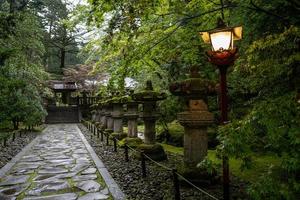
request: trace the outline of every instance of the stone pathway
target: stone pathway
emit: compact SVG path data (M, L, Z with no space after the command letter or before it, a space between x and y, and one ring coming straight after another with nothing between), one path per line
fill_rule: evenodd
M37 138L8 164L0 170L0 199L15 200L13 199L36 200L89 200L112 199L125 199L123 194L110 176L102 163L91 148L78 128L76 124L62 124L58 125L50 125L44 130L42 135Z

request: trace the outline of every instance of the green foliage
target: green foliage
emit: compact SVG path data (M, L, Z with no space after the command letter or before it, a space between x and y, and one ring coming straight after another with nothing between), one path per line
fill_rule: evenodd
M211 175L216 174L218 168L219 170L220 166L221 165L218 165L212 162L210 159L206 158L198 164L197 163L197 168L198 166L199 170L204 170L209 174Z
M184 104L181 99L180 99L177 97L169 95L165 100L161 101L158 103L161 116L160 120L162 123L171 122L177 119L177 113L181 112L183 110Z
M124 91L124 77L131 77L139 82L137 90L143 90L145 80L152 80L156 91L166 91L170 82L176 81L186 78L187 69L193 65L201 65L201 73L204 78L209 78L215 81L217 76L213 67L207 64L204 52L208 47L201 43L197 32L214 28L216 18L224 15L226 20L232 25L242 24L244 28L244 37L242 41L236 43L240 50L240 57L232 69L228 79L230 102L230 119L232 123L219 128L219 139L221 143L218 149L219 153L243 160L241 167L246 170L253 165L253 157L259 152L277 154L283 162L275 172L266 173L249 187L249 193L253 199L264 199L271 196L275 199L293 199L295 194L299 194L299 151L299 132L300 128L299 107L295 97L300 90L299 47L300 32L299 3L293 0L289 1L276 0L272 1L254 0L241 0L224 1L224 8L216 1L205 1L199 0L183 1L179 0L171 1L162 0L154 1L131 0L113 1L89 0L89 4L80 8L83 13L91 13L85 19L91 27L97 27L101 34L86 46L85 53L89 55L88 61L93 63L96 59L95 72L107 71L112 76L107 87L114 90ZM181 111L181 106L175 98L171 97L160 103L161 110L165 115L161 121L165 123L174 119L177 112ZM215 96L209 98L209 107L218 116L218 103Z
M1 22L11 18L12 18L15 24L2 24L2 26L14 31L7 33L7 35L0 37L0 49L1 55L5 54L6 55L0 70L0 124L5 124L9 121L13 122L14 128L18 128L19 123L22 122L26 125L30 126L40 124L46 113L43 107L40 94L43 93L44 87L44 81L48 76L45 72L41 64L44 51L44 47L42 41L42 31L37 17L30 12L21 11L14 13L8 13L4 10L0 10L1 16Z
M237 102L241 102L249 108L240 116L233 120L232 123L220 129L220 139L222 143L220 150L230 156L243 159L242 167L251 167L251 157L253 152L264 151L274 152L282 159L282 163L276 173L271 172L266 174L253 185L250 190L250 194L256 199L262 199L266 196L271 195L278 199L293 199L293 195L299 193L299 181L296 177L300 170L300 161L299 163L300 151L299 133L300 127L300 106L296 100L299 72L299 48L295 41L299 36L299 28L292 26L278 34L273 34L254 42L248 47L247 56L240 60L248 64L246 65L239 63L232 73L232 82L235 87L231 92ZM281 178L284 174L285 178Z
M47 114L41 104L41 99L35 87L31 85L28 85L23 81L6 80L0 79L1 94L0 106L1 110L0 115L0 121L12 121L16 123L20 122L24 122L28 126L36 125L42 122L42 118Z
M165 142L168 144L169 144L180 147L180 146L182 147L183 146L184 128L180 125L178 121L173 121L172 123L168 123L167 126L167 130L164 130L161 126L158 131L157 140L161 142Z
M162 79L157 82L163 82L162 87L165 90L169 82L185 76L185 69L194 64L204 63L204 56L196 33L200 30L192 24L200 24L209 17L207 16L191 17L198 14L199 7L195 1L189 2L177 1L173 2L163 1L138 1L126 0L128 1L116 2L89 1L90 5L86 6L91 14L88 19L91 25L95 25L99 27L103 34L98 38L92 41L86 46L86 50L89 54L89 61L97 60L96 71L102 71L105 69L112 75L110 82L120 90L124 90L124 77L129 76L141 81L149 78L152 80ZM210 76L213 69L209 67L203 67L203 72L206 76ZM205 6L199 3L202 10L208 10L214 4L208 3ZM207 24L202 25L205 29Z
M279 180L275 177L279 175L274 172L273 166L270 166L270 168L268 172L260 177L257 182L256 182L250 187L248 192L252 197L254 199L268 199L271 195L273 199L297 199L297 195L296 197L291 191L295 190L297 188L287 188L287 184L282 184L282 181Z

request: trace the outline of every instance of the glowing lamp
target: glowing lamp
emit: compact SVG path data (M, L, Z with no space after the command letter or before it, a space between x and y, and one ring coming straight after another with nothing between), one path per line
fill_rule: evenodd
M207 32L200 32L200 34L202 38L205 43L211 44L213 52L214 51L223 51L230 50L234 48L233 43L234 40L238 40L242 39L242 28L241 26L237 27L227 27L223 21L219 20L217 29L212 30Z

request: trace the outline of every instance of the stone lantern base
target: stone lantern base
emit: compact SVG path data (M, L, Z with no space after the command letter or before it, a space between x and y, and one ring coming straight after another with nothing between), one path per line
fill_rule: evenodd
M112 129L105 129L104 132L110 135L114 132L113 131Z
M111 138L115 138L119 140L121 140L127 137L127 134L125 133L121 133L113 132L110 136Z
M119 145L120 147L124 147L125 144L128 144L126 145L132 148L136 148L142 144L143 143L142 139L141 139L137 137L133 138L129 137L127 137L125 138L119 142Z
M139 151L141 151L152 159L156 161L160 161L168 159L167 158L167 156L163 148L160 144L142 144L137 147L138 152ZM140 158L140 155L137 155L138 158Z
M180 165L179 163L179 166L177 168L178 173L185 177L187 179L191 182L197 185L202 186L214 185L220 182L221 181L221 177L218 174L216 169L214 168L208 169L200 168L196 166L187 166L187 165L183 163Z

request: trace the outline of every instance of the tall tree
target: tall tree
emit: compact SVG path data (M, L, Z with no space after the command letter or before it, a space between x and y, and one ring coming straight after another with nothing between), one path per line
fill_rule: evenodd
M47 78L47 74L42 65L42 57L44 53L43 38L43 27L40 26L39 19L34 13L36 13L29 6L27 1L11 1L1 4L0 11L0 16L1 20L0 27L0 56L2 60L0 71L0 123L9 121L13 122L14 128L18 128L18 123L22 122L27 125L33 125L41 122L46 113L42 105L41 95L44 89L44 82Z
M40 15L42 19L43 25L46 29L45 34L45 40L46 52L44 62L50 71L54 68L61 72L66 65L76 64L81 61L77 58L77 54L79 51L78 46L78 42L76 38L79 34L76 26L71 26L68 22L68 18L70 15L71 10L68 6L68 2L60 0L47 0L42 2L42 6L40 6L39 11Z

